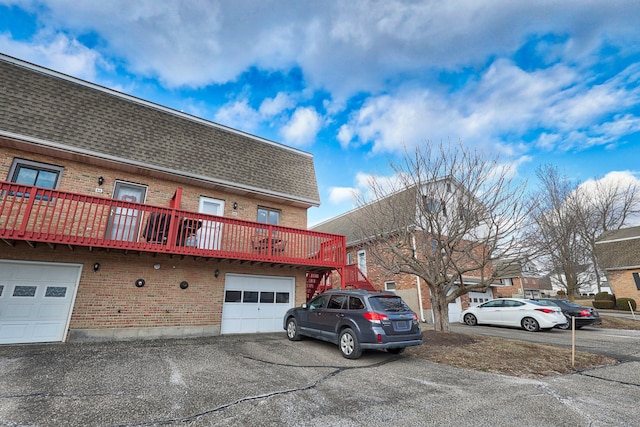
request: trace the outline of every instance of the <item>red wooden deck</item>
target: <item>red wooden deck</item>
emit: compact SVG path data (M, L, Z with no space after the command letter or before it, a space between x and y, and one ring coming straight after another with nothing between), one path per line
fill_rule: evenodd
M182 210L121 201L102 197L91 196L0 181L0 239L11 245L23 240L33 246L39 242L51 245L65 245L173 254L225 259L246 260L301 265L331 269L339 269L345 266L346 244L343 236L252 222Z

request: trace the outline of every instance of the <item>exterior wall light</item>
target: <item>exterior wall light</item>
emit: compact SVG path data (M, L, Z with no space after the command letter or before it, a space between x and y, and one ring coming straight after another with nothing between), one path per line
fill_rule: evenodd
M235 211L238 207L238 204L239 203L235 202L233 204L233 208Z
M100 176L98 179L98 184L99 186L103 185L104 181L104 177Z
M187 281L182 281L181 283L180 281L179 287L184 290L185 289L187 289L189 285Z
M214 277L217 278L218 278L220 274L220 270L218 269L216 269L214 273Z
M100 263L96 262L97 263L94 263L93 267L93 271L96 272L100 269Z
M135 286L139 288L143 287L145 284L146 283L144 279L140 278L135 281Z

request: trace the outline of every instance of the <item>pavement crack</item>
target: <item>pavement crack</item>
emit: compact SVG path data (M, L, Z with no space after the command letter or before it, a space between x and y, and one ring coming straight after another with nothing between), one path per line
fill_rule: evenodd
M584 372L580 372L579 375L585 376L591 378L623 385L638 387L640 388L640 384L624 381L607 378L601 377L596 375L590 374Z
M362 366L337 366L315 365L296 365L281 363L260 359L245 355L240 356L247 359L271 365L287 367L308 368L328 368L334 370L322 376L312 383L306 386L282 390L251 396L243 397L211 409L184 417L161 420L149 421L138 423L118 424L110 427L138 427L143 426L166 425L190 422L226 409L242 403L265 399L270 397L289 394L314 389L329 379L345 371L356 369L361 369L377 367L390 363L399 359L400 357L391 358L374 364Z

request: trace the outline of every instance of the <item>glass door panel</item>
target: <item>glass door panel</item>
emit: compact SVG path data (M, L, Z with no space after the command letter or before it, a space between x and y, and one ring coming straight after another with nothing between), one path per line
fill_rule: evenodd
M107 237L114 240L127 241L136 241L138 237L139 226L140 222L140 211L136 209L121 207L115 207L111 212L109 231ZM116 181L114 192L114 199L120 200L128 202L143 203L146 195L146 186Z

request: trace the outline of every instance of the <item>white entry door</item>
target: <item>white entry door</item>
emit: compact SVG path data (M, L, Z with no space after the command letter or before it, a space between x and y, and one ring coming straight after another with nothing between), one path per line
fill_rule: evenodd
M47 342L64 341L69 323L80 277L82 266L73 264L39 263L0 260L0 344Z
M294 297L295 278L289 277L242 275L238 274L227 274L225 278L225 290L222 317L221 334L269 332L276 332L283 331L283 321L284 315L289 308L293 307Z
M219 250L221 248L222 230L223 225L221 222L211 221L204 221L197 233L197 244L198 248L205 249ZM205 197L200 197L199 206L199 212L212 215L223 216L224 212L224 201L217 199Z
M108 237L114 240L127 241L136 241L138 237L140 210L123 207L116 207L111 212L109 232ZM138 203L144 203L146 195L146 186L118 181L116 181L114 189L113 198L122 201Z

